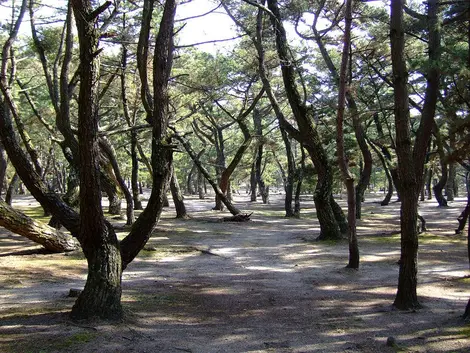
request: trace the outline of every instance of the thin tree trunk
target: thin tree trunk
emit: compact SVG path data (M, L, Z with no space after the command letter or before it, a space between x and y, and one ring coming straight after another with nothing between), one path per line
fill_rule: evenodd
M15 172L9 183L6 194L5 198L5 202L9 205L11 206L12 204L13 196L15 193L17 188L20 181L19 175Z
M188 217L188 216L184 202L183 196L180 189L177 177L175 173L174 168L172 168L172 173L170 183L170 188L176 212L176 218L183 219L189 218Z
M294 186L295 180L295 161L294 156L292 150L291 141L288 136L287 132L281 128L280 130L282 139L285 147L287 160L287 174L285 178L285 213L286 211L285 217L291 217L295 216L295 212L292 207L293 193Z
M256 151L255 156L251 169L250 174L250 201L252 202L256 202L257 200L257 182L256 178L255 167L256 161L258 157L258 153Z
M347 79L346 79L351 41L352 9L352 0L346 0L345 11L345 26L341 64L339 76L339 90L338 97L337 120L336 142L338 162L347 191L348 207L348 218L349 230L348 234L349 248L349 259L348 268L359 269L359 253L356 230L356 202L361 202L361 200L356 200L356 195L354 182L354 178L349 169L344 144L344 115L346 99Z
M206 168L205 168L197 157L196 153L192 149L188 142L182 137L175 133L174 136L178 139L185 149L190 157L197 166L200 172L205 178L213 188L216 195L227 208L234 216L241 213L231 202L225 195L222 191L219 186L211 177L209 173Z
M0 199L2 199L2 196L5 185L6 179L6 171L8 162L7 161L7 155L0 141Z

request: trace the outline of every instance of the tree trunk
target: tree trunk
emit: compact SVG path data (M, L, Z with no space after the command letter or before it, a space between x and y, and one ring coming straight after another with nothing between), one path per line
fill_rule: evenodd
M5 186L6 178L7 160L7 156L2 144L0 143L0 200L2 197L3 191Z
M252 167L250 173L250 201L252 202L256 202L257 200L257 183L255 169L255 165L257 157L257 153L255 153L255 159L252 165Z
M17 173L15 172L9 183L5 198L5 202L9 205L11 206L12 204L13 196L15 193L19 183L20 179Z
M455 180L456 176L456 167L454 162L450 162L448 165L448 177L446 185L446 191L447 201L454 201L454 189L456 182Z
M438 8L437 0L428 0L428 22L429 36L428 47L429 63L426 78L426 89L422 114L413 150L411 140L409 108L409 98L407 86L408 76L404 55L404 34L403 14L404 0L391 0L390 34L394 95L394 105L396 136L396 148L398 160L398 175L400 183L399 189L401 201L401 258L397 294L393 305L400 309L412 309L419 308L420 304L417 297L417 255L418 251L417 212L419 192L422 185L426 153L432 131L438 94L440 73L438 67L440 56L440 36L437 16Z
M345 26L341 64L339 78L339 89L338 98L337 119L336 140L338 163L339 164L343 180L346 186L348 203L348 221L349 229L348 233L349 251L349 259L348 268L359 269L359 253L356 230L356 215L357 213L356 202L361 203L361 200L356 200L356 193L354 183L354 178L348 167L348 163L344 145L344 115L346 99L347 80L346 78L351 40L352 10L352 0L346 0L345 13Z
M0 199L0 226L1 226L15 233L25 237L42 246L49 251L54 252L65 252L75 250L77 249L78 245L71 236L63 233L52 227L37 221L14 209L4 201Z
M140 198L139 179L139 167L137 145L137 134L134 130L131 133L131 161L132 165L131 176L131 185L133 201L134 206L134 210L143 210L142 202Z
M172 168L172 173L170 183L170 188L176 212L176 218L183 219L189 218L188 217L188 216L181 191L179 185L177 177L175 173L174 168Z
M174 135L176 139L178 139L185 149L190 157L197 166L201 174L202 174L212 187L216 195L227 208L234 216L241 213L231 202L225 195L222 191L219 186L211 177L207 169L203 166L201 162L197 157L196 153L192 149L192 148L186 140L182 137L176 133Z
M98 114L98 95L99 69L98 52L99 32L96 25L97 17L110 6L110 2L106 3L97 10L93 9L90 0L72 0L72 5L74 12L78 34L80 54L80 83L78 103L78 125L80 168L80 237L82 248L88 263L88 274L85 287L79 296L72 309L71 316L75 319L88 319L95 316L105 319L118 319L122 318L121 295L121 283L122 265L118 239L111 225L105 220L101 206L101 194L99 157Z
M295 216L295 212L292 207L292 203L294 190L295 178L295 161L294 156L292 150L291 141L288 136L287 132L282 128L280 128L281 135L283 140L286 152L287 160L287 175L285 178L285 217L291 217Z
M253 118L255 133L259 137L256 157L255 164L255 176L262 199L263 204L269 204L269 187L266 186L264 181L262 177L262 161L264 149L264 141L262 127L262 119L261 112L257 109L253 109Z
M437 184L433 188L434 194L437 201L440 207L447 207L447 201L443 194L443 191L447 183L448 177L448 165L447 163L443 144L439 130L439 128L434 121L434 133L436 141L437 149L439 155L441 170L441 176Z

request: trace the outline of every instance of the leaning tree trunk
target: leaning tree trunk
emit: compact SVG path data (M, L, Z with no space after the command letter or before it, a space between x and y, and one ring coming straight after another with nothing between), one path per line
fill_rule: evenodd
M43 246L47 250L53 252L65 252L75 250L77 249L78 245L71 236L61 232L55 228L49 226L43 223L37 221L14 209L4 201L0 199L0 226L1 226L15 233L25 237Z
M218 183L211 178L210 174L197 157L196 153L192 149L189 143L182 137L175 132L174 137L180 142L187 152L190 157L198 168L200 174L202 174L212 187L216 195L232 214L235 216L241 213L232 203L226 196L219 187Z
M329 239L341 239L342 235L331 203L333 190L333 175L330 161L329 161L317 128L313 123L312 108L306 105L299 92L296 85L296 79L298 72L293 63L286 33L283 23L277 0L267 0L268 6L272 13L270 20L276 36L276 45L277 53L281 63L281 68L284 86L289 103L298 126L298 130L293 129L285 119L283 115L275 112L282 126L286 127L290 126L289 133L293 133L305 147L309 154L314 164L318 174L318 179L314 195L314 201L320 226L320 234L318 239L322 240ZM273 96L271 87L265 72L260 71L260 75L274 109L277 103ZM260 66L264 69L263 58L260 58ZM259 48L257 56L261 56Z

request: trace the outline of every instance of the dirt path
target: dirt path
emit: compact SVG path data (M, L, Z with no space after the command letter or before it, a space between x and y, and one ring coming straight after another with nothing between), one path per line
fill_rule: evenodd
M382 207L370 200L364 204L364 219L359 224L361 267L359 271L347 270L347 243L321 243L313 241L319 230L312 211L313 203L306 198L302 219L284 219L280 195L269 205L246 203L240 197L236 206L246 211L254 211L251 222L240 224L218 222L224 214L211 212L212 200L186 200L193 219L175 221L173 212L167 211L146 248L123 274L123 301L127 316L125 322L115 325L100 322L84 324L71 323L66 315L75 300L66 296L70 288L82 288L86 277L86 263L80 253L64 255L32 254L27 249L38 249L28 241L3 231L0 236L0 352L322 352L470 352L470 326L464 326L459 318L469 297L468 263L464 236L453 236L457 216L464 205L463 201L455 202L448 208L440 209L433 203L422 203L420 211L427 219L429 232L422 235L420 241L419 295L425 307L417 312L400 312L391 310L396 288L399 255L398 204ZM389 336L396 338L396 347L388 347L385 343Z

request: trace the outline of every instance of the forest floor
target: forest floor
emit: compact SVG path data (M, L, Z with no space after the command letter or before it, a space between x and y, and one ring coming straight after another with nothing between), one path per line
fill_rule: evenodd
M249 203L245 195L236 198L236 205L245 212L253 212L251 222L229 223L219 221L226 213L212 211L213 199L185 198L191 219L177 221L171 208L166 209L149 243L123 274L123 304L126 315L124 322L73 322L67 316L76 298L67 297L71 288L82 289L86 279L86 263L80 251L64 254L48 254L28 240L0 229L0 352L50 353L55 352L162 352L167 353L251 352L470 352L470 326L463 323L461 316L470 295L470 281L465 235L454 235L457 217L465 205L464 198L451 203L449 208L438 208L434 202L421 203L420 212L427 220L428 231L420 235L419 280L418 294L424 309L404 312L391 309L397 284L400 247L399 232L399 203L383 207L377 203L383 196L378 194L368 196L363 208L363 219L358 224L361 266L359 271L347 269L348 247L346 240L335 243L314 241L319 232L310 195L303 198L302 219L284 219L282 195L273 195L271 204ZM39 211L32 197L18 196L13 205L32 214ZM394 337L394 347L386 346L387 337ZM124 231L123 221L112 220Z

